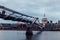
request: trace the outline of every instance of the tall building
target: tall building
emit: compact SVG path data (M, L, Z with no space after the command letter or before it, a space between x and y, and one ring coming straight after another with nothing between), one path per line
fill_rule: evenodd
M45 15L45 13L42 19L43 28L44 26L45 28L45 25L48 21Z
M60 20L58 20L58 24L60 24Z

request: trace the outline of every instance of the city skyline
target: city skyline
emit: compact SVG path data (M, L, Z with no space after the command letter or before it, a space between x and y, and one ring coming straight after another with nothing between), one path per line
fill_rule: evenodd
M51 21L58 22L56 21L60 20L59 16L60 18L60 0L0 0L0 5L7 7L11 9L15 10L24 14L30 15L36 17L38 17L40 20L40 22L44 14L45 13L48 20L53 20ZM10 22L6 21L2 20L4 19L0 19L0 23L3 22L9 22L7 23L11 22L13 21L8 21Z

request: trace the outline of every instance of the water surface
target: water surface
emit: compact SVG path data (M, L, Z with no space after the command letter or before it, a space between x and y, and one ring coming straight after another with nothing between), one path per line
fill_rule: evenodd
M33 31L34 35L30 37L29 38L25 35L26 31L2 31L4 30L0 31L0 40L60 40L60 32L58 31L42 31L44 32Z

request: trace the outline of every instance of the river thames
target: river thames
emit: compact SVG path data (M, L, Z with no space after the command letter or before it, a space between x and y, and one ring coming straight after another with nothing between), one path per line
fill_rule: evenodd
M32 37L28 38L27 38L25 34L27 32L25 31L5 31L1 30L0 33L0 40L60 40L60 32L58 31L42 31L44 32L33 31L33 35L34 34Z

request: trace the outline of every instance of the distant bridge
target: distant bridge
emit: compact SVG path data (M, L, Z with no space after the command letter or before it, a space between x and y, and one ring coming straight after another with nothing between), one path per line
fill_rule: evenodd
M0 6L0 18L3 18L5 20L9 20L22 22L26 23L27 27L32 27L33 25L37 25L37 27L42 28L40 25L39 18L27 15L20 13L10 9L3 6Z

